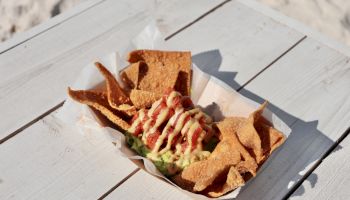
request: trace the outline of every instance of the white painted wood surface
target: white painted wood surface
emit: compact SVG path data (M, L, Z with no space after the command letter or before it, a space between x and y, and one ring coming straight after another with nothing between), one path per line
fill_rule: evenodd
M62 124L59 120L55 118L53 113L25 130L13 139L3 143L0 147L0 199L97 199L138 167L129 160L115 154L115 147L109 142L108 142L103 134L97 134L92 130L84 136L77 131L76 127L68 127Z
M259 199L279 199L283 198L296 182L300 180L304 175L322 156L345 131L349 127L350 115L350 92L349 88L350 82L350 67L349 58L330 48L319 43L312 39L307 38L260 75L244 88L241 92L244 95L256 100L268 99L273 105L269 107L292 127L292 133L286 142L261 174L251 182L251 184L240 194L239 199L253 199L259 197ZM311 173L311 177L316 176Z
M228 27L226 34L233 34L233 33L248 42L252 37L251 35L245 33L253 32L257 33L262 32L261 34L265 36L269 33L274 33L274 36L279 36L281 42L277 42L276 37L268 37L266 41L270 41L270 45L267 49L266 46L260 45L261 49L257 48L252 45L245 47L242 42L238 47L234 44L226 46L221 45L219 49L225 52L229 52L233 45L238 50L240 46L240 48L245 49L246 52L252 51L256 54L260 53L261 55L266 56L263 63L256 62L255 64L251 66L250 71L255 70L255 73L252 73L250 78L247 74L246 79L241 81L248 81L254 74L258 72L263 68L270 62L271 62L286 50L300 39L303 36L299 34L280 24L274 22L270 19L265 17L261 15L254 15L254 13L249 13L250 9L246 8L241 8L237 4L228 5L230 8L238 6L240 9L243 9L246 15L252 15L253 17L248 20L249 26L245 28L245 32L240 31L235 27L243 25L238 21L233 21L230 26L226 26ZM194 40L194 38L189 36L185 34L176 36L170 39L169 44L172 40L176 40L176 42L170 44L177 48L181 48L183 42L179 41L193 40L199 43L203 40L207 40L209 45L207 49L210 49L211 47L215 47L215 42L221 40L219 39L223 37L219 35L215 35L207 39L203 38L201 32L194 32L198 36L198 40ZM52 146L41 143L39 140L37 145L41 146L42 151L47 151L44 149L50 149ZM41 158L35 156L31 158L23 157L18 156L18 160L34 160L40 160ZM241 56L236 58L242 63L250 58L245 56ZM245 73L245 71L242 67L241 69L231 68L231 71ZM214 18L210 18L208 23L212 23L213 20L223 17L220 15L215 15ZM57 151L50 152L50 157L55 157L61 152ZM92 46L94 43L101 42L101 39L99 40L95 40L87 44L86 46ZM59 82L57 87L66 87L65 82ZM106 41L96 47L104 48L108 41ZM43 189L43 194L48 194L53 191ZM52 186L60 188L62 183L53 184ZM56 72L56 76L60 70L62 74L66 74L63 68ZM16 135L15 137L10 139L12 142L16 143L17 137ZM244 18L244 13L240 12L239 14L240 18ZM24 149L32 144L22 144ZM20 170L17 168L12 170L16 171L19 174L21 174ZM13 161L11 160L7 165L14 165ZM91 54L95 54L99 49L95 49ZM60 174L51 174L54 177L62 175ZM283 35L286 31L290 34L286 36ZM227 61L228 66L234 66L234 64L231 64ZM262 19L259 23L255 23L258 19ZM276 54L274 57L268 54L272 53ZM46 75L43 75L42 79L47 79ZM13 187L10 181L8 187ZM209 19L205 17L199 21ZM214 25L213 30L214 30L218 27ZM105 35L99 37L105 39ZM91 174L90 176L94 177L96 174ZM281 29L283 34L278 33ZM222 57L226 57L227 53L225 55L221 55ZM22 137L32 137L28 135ZM116 41L119 39L117 38L112 41ZM189 27L188 30L194 30ZM126 30L123 26L121 29ZM243 37L247 34L247 38ZM196 47L199 51L200 47ZM55 64L55 65L59 66L59 63ZM30 187L25 185L22 187ZM217 56L217 53L212 55ZM69 60L67 57L65 61ZM199 59L196 60L204 62ZM110 188L114 186L111 184ZM140 19L136 18L135 21ZM221 7L225 9L225 6ZM136 23L130 23L134 25ZM203 28L203 25L199 26ZM78 51L75 48L74 51ZM76 61L77 65L79 61ZM98 171L98 168L94 169ZM112 169L111 173L114 171ZM27 176L23 174L24 177ZM276 33L273 31L276 30ZM277 54L278 51L280 54ZM114 35L116 34L114 31ZM223 41L221 44L225 42ZM67 54L64 56L68 56ZM37 123L41 123L40 121Z
M188 200L193 199L185 194L178 191L176 188L165 182L156 178L141 170L131 177L123 184L106 197L106 200L112 200L123 199L127 200L142 199L155 199L180 200L178 199L184 200Z
M244 2L233 1L227 3L171 38L168 43L179 49L188 48L195 53L206 52L195 56L194 61L236 89L245 83L276 59L275 63L248 84L240 93L256 100L268 99L273 104L270 108L294 128L292 134L285 145L273 156L265 170L244 189L238 199L281 199L293 186L333 144L349 126L350 108L349 94L350 76L349 58L308 37L285 55L282 55L304 36L272 19ZM1 112L0 137L3 137L55 106L64 99L65 89L84 65L95 57L109 52L124 39L131 37L130 33L139 30L147 21L144 14L140 13L147 5L134 3L130 1L116 1L106 0L8 51L0 55L0 106ZM137 167L132 163L116 155L111 145L98 135L82 136L72 127L62 126L53 113L0 145L0 199L44 199L48 196L52 199L96 199L104 194L134 171ZM106 197L112 199L187 199L184 195L168 185L139 170ZM213 8L223 1L206 1L197 6L196 1L183 3L176 1L164 2L158 5L158 22L166 36L171 34ZM323 163L291 197L305 199L316 197L326 197L339 198L349 193L332 193L328 196L320 191L311 191L307 184L315 185L319 184L320 190L332 185L329 189L335 188L339 182L349 184L342 176L336 177L329 182L327 178L333 159L323 168ZM338 170L345 174L350 170L339 166ZM349 145L346 139L342 144ZM341 163L336 155L335 161ZM343 163L348 164L348 158ZM119 13L113 11L120 9Z
M316 199L314 200L323 199L344 200L349 199L350 195L350 189L349 191L350 181L350 141L350 137L346 137L343 142L341 142L334 152L331 153L313 173L302 185L292 196L291 199L295 200L302 199Z
M225 72L232 72L230 83L231 87L237 89L260 71L267 66L301 39L304 35L268 17L263 15L244 5L236 1L234 1L224 5L219 9L180 33L169 41L169 45L179 49L189 49L194 54L201 54L194 56L193 60L199 67L203 66L208 69L206 71L211 73L222 79L227 79Z
M82 68L97 57L113 51L118 46L124 45L132 38L150 21L142 11L151 6L149 1L135 1L123 0L119 1L107 0L64 22L18 46L0 55L0 108L1 112L0 117L1 121L0 126L0 140L58 104L64 100L67 86L72 84ZM184 1L167 1L160 4L157 9L161 11L159 20L165 35L169 35L178 27L183 27L223 1L210 1L193 1L185 3L192 12L187 12L183 7Z

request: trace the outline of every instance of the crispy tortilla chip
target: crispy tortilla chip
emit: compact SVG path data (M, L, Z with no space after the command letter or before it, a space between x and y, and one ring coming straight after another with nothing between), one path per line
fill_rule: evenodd
M181 173L176 175L171 178L174 183L183 189L188 190L186 191L195 192L193 191L194 183L194 182L186 180L182 178Z
M148 67L147 72L143 78L139 80L139 84L138 89L155 92L157 93L165 91L168 88L174 88L178 89L181 94L185 96L189 96L190 92L191 80L191 52L161 51L153 50L136 50L129 53L128 62L133 63L143 61L147 64ZM177 80L178 82L177 87L176 84Z
M232 137L232 133L236 133L239 128L244 124L246 123L247 119L242 117L227 117L222 121L218 123L217 127L218 127L220 131L220 135L221 139L225 139L231 137ZM221 126L222 132L220 129ZM228 130L229 129L231 130ZM225 130L227 131L224 131Z
M108 103L107 97L106 93L89 90L83 91L84 90L79 90L75 91L68 88L68 93L71 98L81 103L91 106L96 109L98 110L104 115L112 122L120 128L124 130L126 130L131 126L127 122L122 119L122 115L120 112L113 110L113 109Z
M239 172L242 173L248 172L251 173L253 177L254 176L256 175L257 165L254 158L252 157L242 144L236 135L238 130L239 130L241 125L244 124L244 118L236 117L230 117L226 118L217 124L218 129L219 128L221 135L222 133L223 140L227 140L228 139L230 140L232 144L232 148L237 149L242 157L243 159L242 161L238 163L236 167Z
M231 166L237 164L241 159L239 152L236 150L231 148L231 144L227 141L221 141L217 146L214 151L207 160L204 160L193 163L183 170L181 174L182 179L188 181L194 183L193 191L202 191L212 184L216 178Z
M145 63L143 62L137 62L131 64L123 70L120 74L122 81L127 85L129 89L137 89L138 83L140 78L142 78L144 74L147 70L147 67Z
M262 116L263 111L268 103L264 102L261 106L248 117L248 119L244 118L234 118L229 122L234 129L236 129L236 133L239 139L239 140L248 151L258 164L260 164L267 159L267 158L272 152L275 149L283 143L285 139L284 135L280 132L272 127L270 123ZM247 160L236 167L241 172L245 171L241 165L255 165L251 161Z
M254 126L254 123L249 118L240 128L237 132L237 135L241 143L247 148L249 152L255 159L258 164L264 159L264 157L261 144L261 140Z
M250 153L255 159L258 164L262 163L266 158L263 152L262 143L260 136L256 129L256 125L259 120L260 119L264 109L266 107L267 103L268 102L265 102L255 111L251 114L250 114L248 118L245 122L239 129L237 132L237 135L241 143L248 149Z
M137 113L136 107L135 106L131 106L127 104L122 104L120 105L115 109L121 112L130 117L131 117Z
M239 187L244 185L245 181L244 180L237 169L233 166L231 166L229 171L227 175L226 182L225 181L224 185L213 185L213 187L209 187L206 191L208 196L213 197L219 197L225 194L226 193L231 191Z
M242 173L249 172L254 176L256 175L257 165L254 159L239 141L235 133L238 130L239 126L242 122L243 118L228 118L218 124L218 127L222 134L222 138L212 153L207 160L205 160L193 163L183 170L181 174L181 179L177 177L179 183L186 187L192 186L188 183L194 183L192 190L197 192L204 190L214 183L222 174L227 175L227 170L233 166L237 166L240 168L233 168L238 172L233 171L229 172L229 180L220 184L216 183L214 189L207 191L212 193L208 195L214 196L222 194L232 190L244 183L244 181L242 177L237 178L237 174ZM237 180L233 180L235 176ZM243 156L243 160L241 160Z
M261 139L262 143L263 155L264 153L265 159L278 147L282 144L283 144L285 140L285 136L279 131L269 125L259 121L260 122L256 125L257 131Z
M122 104L130 103L130 100L124 91L120 86L115 78L101 63L97 62L95 64L96 66L104 77L105 77L107 89L107 93L108 101L111 107L117 109L118 109L118 106Z
M136 108L139 109L144 108L148 108L156 101L162 97L160 94L146 91L132 89L130 93L130 97L131 101Z

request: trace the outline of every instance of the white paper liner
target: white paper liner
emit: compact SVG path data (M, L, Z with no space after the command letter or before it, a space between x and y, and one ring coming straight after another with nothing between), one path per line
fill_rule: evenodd
M214 118L214 121L218 121L227 116L239 116L246 117L258 108L259 104L243 96L226 84L218 79L203 72L193 64L193 77L192 82L191 97L195 105L201 106L208 114ZM78 127L82 134L105 134L107 139L116 145L117 153L124 157L143 161L145 170L152 175L160 177L194 199L215 199L209 198L203 195L192 193L182 189L162 175L151 161L140 156L127 147L124 136L121 132L108 127L102 127L98 122L98 118L88 106L75 102L68 97L62 108L57 114L57 117L66 123ZM117 49L117 51L96 59L115 75L117 80L121 80L117 73L124 67L127 66L126 59L127 53L135 49L153 49L172 50L165 45L162 37L154 22L152 22L135 38L130 41L130 45L126 48ZM72 86L73 89L85 90L93 88L104 80L92 62L83 69ZM283 121L267 109L263 113L265 118L269 120L275 128L283 132L288 138L291 130ZM217 199L231 199L237 197L241 187L233 191ZM259 171L260 173L264 168L264 164Z

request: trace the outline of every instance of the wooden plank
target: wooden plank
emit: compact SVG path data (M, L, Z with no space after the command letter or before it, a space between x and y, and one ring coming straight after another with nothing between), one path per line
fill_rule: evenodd
M107 0L90 9L64 22L10 50L0 55L0 110L2 110L0 128L0 140L12 133L58 104L64 100L67 86L71 84L84 66L97 57L113 51L118 47L125 45L129 39L135 36L149 21L146 14L141 12L150 7L146 1L133 1L125 0L119 1ZM184 0L180 1L170 1L162 2L158 8L161 12L161 18L164 34L170 34L178 27L184 26L223 1L201 1L199 5L197 1L186 2L187 8L197 7L180 18L179 14L183 15L187 10L183 8Z
M301 33L318 41L338 51L347 56L350 56L350 50L349 46L344 43L343 43L320 32L293 18L289 17L278 11L266 5L254 0L236 0L243 4L261 13L274 19L279 22L283 23L289 27L294 29Z
M171 200L171 199L175 200L182 199L184 200L191 199L190 197L183 193L178 191L176 188L165 182L157 178L156 178L141 170L138 172L106 197L105 200L122 199L131 199L129 200L138 199L166 199Z
M76 127L68 127L60 122L54 115L50 115L27 129L21 134L17 135L14 140L10 140L0 146L0 158L1 162L0 169L0 199L44 199L48 198L53 199L97 199L109 189L128 175L137 168L132 162L116 154L114 147L111 143L106 140L104 135L93 130L87 132L85 136L79 133Z
M322 163L307 179L298 190L295 191L290 198L294 200L303 199L348 199L350 196L350 174L349 176L350 168L350 138L348 135L336 148Z
M286 51L301 39L303 35L252 9L236 1L233 1L222 6L218 12L214 12L177 35L168 42L169 45L177 49L188 49L192 51L192 54L199 54L194 56L193 60L197 65L221 79L226 77L222 76L225 72L231 72L235 73L234 80L229 80L229 85L235 89L237 89L245 83L279 56Z
M267 98L271 103L270 108L289 124L292 129L292 133L286 142L274 158L267 163L266 169L255 178L240 194L239 199L251 199L255 198L264 199L282 199L293 187L320 159L349 126L350 114L349 88L350 82L350 70L349 58L330 48L321 44L315 40L307 38L245 87L241 93L250 98L255 100L262 101ZM301 187L299 191L303 190Z
M61 23L91 8L105 0L84 0L72 8L66 11L55 16L49 20L36 26L35 26L24 32L17 33L11 38L1 43L0 48L0 54L32 38Z

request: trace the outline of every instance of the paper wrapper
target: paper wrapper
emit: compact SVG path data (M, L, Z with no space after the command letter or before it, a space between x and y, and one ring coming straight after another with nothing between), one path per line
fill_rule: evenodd
M191 96L194 104L202 107L215 121L219 121L227 116L239 116L246 117L258 108L259 104L241 95L226 84L218 79L203 72L197 67L193 65L193 74ZM127 147L123 133L103 125L98 117L88 106L74 102L68 97L61 110L57 115L62 121L78 127L82 134L93 130L94 134L105 134L107 139L114 143L117 148L117 152L122 156L126 157L133 160L143 160L144 168L148 173L162 178L183 192L195 199L209 199L206 196L189 192L180 188L165 177L158 171L151 161L140 156ZM99 61L111 71L115 75L117 80L121 83L118 73L123 67L127 66L126 59L127 53L135 49L154 49L171 50L171 48L165 46L160 33L154 23L151 23L135 38L130 41L129 47L117 49L116 51L93 61ZM104 80L92 62L84 68L74 84L72 86L73 89L91 89L102 83ZM273 126L288 136L291 131L289 127L275 115L266 109L263 114L265 118L272 122ZM217 199L231 199L237 196L241 188L237 189ZM265 165L263 165L259 172L263 171Z

